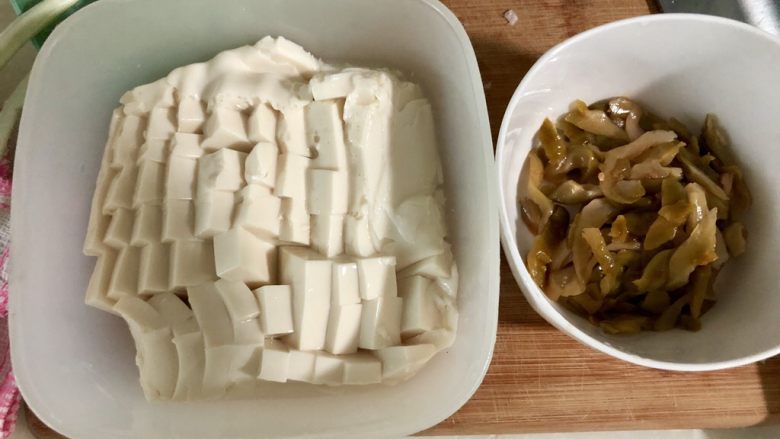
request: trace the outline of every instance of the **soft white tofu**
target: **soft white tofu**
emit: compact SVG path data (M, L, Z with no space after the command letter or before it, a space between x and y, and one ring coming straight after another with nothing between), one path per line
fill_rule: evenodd
M166 108L155 108L149 113L148 125L146 133L146 140L168 140L176 131L176 112L174 109Z
M372 300L381 297L393 297L397 296L397 286L395 270L395 258L391 256L379 256L360 259L356 261L357 265L360 293L360 297L364 300Z
M397 206L392 214L392 223L396 226L389 237L392 241L388 249L397 257L397 270L402 270L410 265L432 256L440 254L448 248L445 239L446 234L446 228L443 217L442 206L433 194L416 196L405 200Z
M113 309L127 322L131 329L140 333L147 333L162 329L169 329L168 323L164 318L152 305L140 298L133 296L124 296L119 299Z
M271 56L272 59L278 63L287 63L294 66L301 75L309 75L320 68L320 62L312 55L300 46L282 37L275 38L267 36L254 45L258 50Z
M196 189L198 161L195 159L171 155L167 167L165 187L165 200L194 200Z
M431 288L434 281L420 275L410 277L399 280L398 290L399 295L403 300L403 310L401 328L401 332L402 338L406 339L434 329L440 327L440 318L438 309L436 305L435 295Z
M359 286L357 263L352 261L333 261L332 286L332 290L331 301L332 305L341 305L356 304L360 303Z
M322 169L308 169L306 180L307 194L306 198L309 213L313 215L344 215L347 211L349 201L348 184L348 174L344 171L334 171Z
M214 249L211 241L173 241L170 246L169 273L169 290L179 290L189 287L216 280L217 276L214 264Z
M277 131L277 140L282 154L307 157L311 157L311 152L308 147L306 140L306 133L304 111L303 107L294 106L281 110L281 116L278 120Z
M275 278L277 253L275 245L256 236L242 228L234 228L214 236L214 252L216 269L219 276L225 279L244 282L251 287L257 287L261 285L273 283Z
M344 215L312 215L310 220L311 246L317 251L327 257L331 258L344 252L343 227L344 229Z
M272 336L288 334L294 331L292 312L292 293L289 285L266 285L253 291L261 311L261 315L260 319L263 332L267 335Z
M363 257L375 254L377 250L374 245L367 215L357 217L350 214L345 216L344 236L345 248L346 253L354 256Z
M322 101L334 99L344 98L350 94L354 88L353 83L353 78L356 74L360 74L360 70L356 69L347 69L344 71L329 73L324 73L318 74L312 77L309 83L314 101Z
M202 333L199 331L175 336L173 339L179 361L179 365L175 389L172 400L186 400L198 398L201 393L205 367L205 348Z
M257 383L257 379L260 369L260 362L262 357L263 345L262 341L258 343L243 345L235 345L234 355L228 376L229 385L227 390L230 395L251 395Z
M339 356L333 355L326 352L318 352L315 360L314 377L313 382L316 384L322 384L332 386L340 385L343 384L343 378L344 362Z
M131 237L134 224L134 218L135 214L133 210L120 208L116 210L114 214L111 218L105 234L103 242L108 246L116 250L120 250L130 245Z
M357 352L360 333L361 321L362 304L358 303L359 304L331 305L326 338L324 349L333 354L347 354Z
M205 364L201 396L211 399L220 398L233 387L247 384L256 379L261 346L251 345L229 345L209 346L207 341L205 351Z
M276 183L277 165L277 160L279 153L277 146L275 144L267 142L261 142L256 144L246 158L244 174L247 184L256 184L265 186L273 189Z
M382 379L384 383L392 384L403 381L414 375L417 371L425 365L436 352L436 347L431 344L423 344L421 345L395 346L380 349L372 352L382 363Z
M324 348L330 305L332 262L324 259L315 252L305 248L299 247L284 246L279 248L281 283L291 286L293 297L293 312L294 332L285 338L292 347L302 350L318 350Z
M153 296L147 301L165 320L172 329L174 336L184 335L193 332L200 332L200 328L197 324L194 313L183 301L180 297L170 292L164 292Z
M109 166L113 153L112 150L114 141L123 119L121 110L117 109L113 112L109 128L109 138L105 146L100 169L97 177L95 189L92 198L88 225L83 248L84 254L90 256L99 256L104 250L105 246L102 242L111 217L103 214L102 210L109 188L111 182L114 177L115 173Z
M133 197L134 193L138 169L135 165L125 167L111 180L103 207L103 214L113 213L116 209L121 208L129 209L133 207Z
M204 103L201 100L194 97L186 97L180 100L177 116L178 131L182 133L202 133L203 125L206 119L206 112Z
M438 152L434 126L434 122L430 103L425 99L418 99L407 104L393 116L393 123L391 139L392 143L389 149L389 162L396 165L388 167L393 183L392 199L393 204L397 205L404 200L417 195L430 194L442 183L442 170ZM408 157L415 157L411 161Z
M265 381L282 382L286 382L288 378L289 368L289 361L290 355L288 347L283 343L277 340L269 338L265 340L262 352L262 356L258 378Z
M118 148L114 148L112 152L110 165L111 169L118 171L126 167L133 167L138 160L141 145L138 146Z
M283 217L280 223L279 241L285 244L301 245L308 246L310 243L310 225L308 222L302 223L295 222Z
M170 143L170 155L192 159L197 159L203 156L204 152L201 146L203 139L202 135L190 133L175 133Z
M165 193L165 186L166 164L148 160L139 164L135 192L133 196L133 208L137 208L142 204L159 204L163 200Z
M233 343L234 337L234 327L232 323L226 306L213 282L205 282L196 286L188 287L187 290L190 305L200 327L207 347L229 345Z
M310 163L310 159L300 156L286 153L278 156L276 179L274 190L275 195L281 197L299 199L304 201L307 197L307 170Z
M205 192L198 192L195 204L195 235L200 238L209 238L229 230L231 226L235 204L235 197L233 192L225 191L210 190Z
M453 255L448 245L445 242L445 248L443 252L423 259L417 262L412 264L398 272L398 279L419 275L433 279L440 278L446 278L450 276L450 271L453 264Z
M117 256L115 250L107 249L98 257L87 287L85 298L85 304L108 312L115 313L113 309L115 301L107 297L107 295Z
M256 299L251 290L242 282L221 279L214 283L221 297L233 322L240 322L257 318L260 313Z
M244 178L244 163L248 154L230 149L221 149L217 151L203 156L199 161L198 174L198 192L213 190L228 191L236 191L245 185Z
M124 104L124 110L127 114L131 114L135 115L148 113L155 108L166 108L175 106L174 91L174 87L168 83L165 77L154 82L138 86L132 90L125 93L120 99L120 103Z
M130 244L134 246L144 246L149 244L161 242L162 230L162 207L158 204L142 204L138 209L134 211L134 218L131 235Z
M238 227L242 227L260 237L271 239L276 238L279 234L280 229L281 199L273 195L270 189L256 184L249 184L240 191L238 197L241 201L238 207L234 225Z
M160 163L167 163L169 152L168 146L169 142L165 140L148 139L141 146L136 159L136 164L140 165L144 162L149 161Z
M360 348L373 350L395 345L400 344L401 340L400 332L403 307L403 299L396 297L385 296L370 300L363 301L363 305L361 319L359 343Z
M310 216L306 204L305 199L299 198L281 198L281 214L283 219L287 219L293 222L300 223L304 223L308 224L310 221Z
M253 318L242 321L233 321L235 340L235 344L257 344L262 345L265 338L265 334L262 330L260 322L258 318Z
M144 143L144 135L147 125L146 118L136 115L126 115L122 120L117 130L116 136L114 141L113 148L114 153L125 150L136 150Z
M364 385L381 383L382 378L382 364L377 358L367 353L360 353L341 356L343 363L343 384L348 385Z
M340 106L336 101L313 102L305 107L305 120L307 143L315 149L317 153L312 158L312 168L334 170L347 170L347 156Z
M276 143L276 134L277 120L276 113L270 105L263 103L259 103L253 110L248 119L248 137L251 142L265 142Z
M314 382L314 370L317 353L316 351L302 351L294 349L289 349L289 360L288 379L291 380L310 383Z
M172 341L170 328L163 328L152 332L140 333L131 329L136 347L136 363L139 368L141 385L147 400L168 400L172 398L176 386L178 370L178 360L175 346Z
M141 248L138 284L138 290L139 294L151 294L160 293L168 291L169 260L168 260L170 252L169 244L153 243Z
M203 130L205 139L202 145L203 149L207 151L213 151L225 148L230 148L242 151L248 151L251 145L247 136L246 127L246 116L239 111L231 108L223 107L216 107L203 125Z
M138 292L138 283L140 259L140 248L128 246L118 252L117 258L111 278L107 295L111 299L118 300L122 297L128 295L135 296Z
M194 231L195 215L195 206L193 201L189 200L167 200L162 208L162 219L161 230L162 242L185 241L199 241L200 239L195 237Z

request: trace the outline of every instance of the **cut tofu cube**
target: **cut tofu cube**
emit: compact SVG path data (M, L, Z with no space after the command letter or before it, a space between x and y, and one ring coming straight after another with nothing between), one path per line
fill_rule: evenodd
M166 163L169 155L168 146L168 141L164 140L157 140L151 139L144 142L139 151L137 156L136 163L139 165L147 161L151 161L159 163Z
M289 366L289 349L282 343L274 339L266 339L263 347L261 363L258 377L262 380L278 382L286 382L288 378Z
M396 297L385 296L370 300L364 301L362 310L360 330L359 347L365 349L379 349L400 344L401 340L400 333L403 305L403 299Z
M219 346L232 344L234 339L234 329L227 308L222 299L214 283L208 282L187 288L188 296L192 310L202 331L206 346Z
M267 104L261 103L254 108L248 120L248 137L251 142L265 142L276 143L276 133L277 119L275 111Z
M335 170L347 170L347 155L344 140L343 124L339 106L336 101L313 102L305 107L305 119L307 142L317 152L312 159L312 168Z
M253 292L259 305L261 312L260 320L262 325L262 329L265 334L272 336L293 333L292 304L292 295L290 285L267 285L254 290Z
M175 336L173 339L179 361L179 365L176 385L173 397L174 400L185 400L194 399L200 396L203 382L205 365L205 348L202 333L198 332L189 333Z
M217 278L214 262L214 249L211 241L174 241L170 246L169 273L169 290L180 290L189 287L216 280Z
M382 378L382 364L377 358L367 353L359 353L355 354L347 355L341 357L344 364L343 384L350 385L364 385L381 383Z
M402 278L420 275L433 279L440 278L448 278L453 264L453 255L448 245L445 244L445 250L437 255L431 256L412 264L398 272L398 279Z
M276 180L274 191L277 196L281 197L299 199L304 201L307 197L307 186L306 182L307 178L307 170L310 163L310 159L300 156L289 154L282 154L278 156Z
M166 140L170 138L176 130L176 117L174 109L164 108L155 108L150 112L146 136L146 140Z
M330 305L330 297L332 266L332 262L324 259L314 251L300 247L280 247L280 267L281 283L291 286L293 297L293 314L294 332L285 338L291 346L301 350L318 350L324 348Z
M403 314L401 328L401 334L404 339L412 337L424 332L432 330L440 326L440 318L438 309L435 302L435 293L430 290L433 281L425 277L419 275L406 278L400 280L398 286L399 292L399 296L403 298Z
M199 160L198 177L198 191L218 190L223 191L236 191L245 185L244 180L244 163L248 154L229 149L221 149L221 150L205 155Z
M205 137L202 147L207 151L213 151L225 148L230 148L244 151L248 151L251 146L246 131L246 117L241 112L231 108L217 107L208 118L203 126L203 130Z
M140 298L133 296L124 296L117 301L114 309L127 323L131 330L137 333L149 333L164 329L168 329L169 325L163 317L152 305Z
M204 152L200 145L202 144L203 138L200 134L184 133L175 133L171 142L170 154L179 157L193 159L197 159L203 156Z
M131 238L134 225L134 218L135 214L133 210L120 208L116 210L114 214L111 218L103 241L106 245L116 250L120 250L130 245Z
M187 200L167 200L162 209L162 227L161 225L162 242L185 241L200 241L194 234L195 212L194 202Z
M353 83L353 79L354 75L359 74L361 70L355 69L347 69L345 71L327 74L318 74L313 77L309 83L314 101L322 101L334 99L344 98L350 94L354 88Z
M246 158L245 167L245 179L248 184L256 184L263 185L273 189L276 183L278 149L275 144L266 142L261 142L256 144L252 150Z
M347 354L357 352L360 333L362 304L335 305L331 305L330 313L324 350L334 354Z
M135 211L135 217L132 230L130 243L134 246L144 246L149 244L161 242L162 232L162 206L155 204L143 204Z
M289 354L289 360L288 379L296 381L311 383L314 381L314 370L317 353L316 351L302 351L294 349L290 349Z
M221 297L233 322L239 322L257 318L260 313L257 302L251 290L242 282L221 279L214 283Z
M267 284L273 283L276 271L276 246L272 243L266 241L241 228L234 228L214 236L215 263L218 275L222 278L231 280L244 282L252 288Z
M315 250L329 258L331 258L344 252L343 230L344 224L344 215L312 215L310 225L311 241L311 245Z
M339 357L325 352L318 352L316 356L313 382L316 384L321 384L333 386L342 384L343 382L344 361Z
M156 243L147 245L141 248L138 287L139 294L152 294L166 292L168 289L169 262L168 258L170 253L169 244L164 244Z
M237 385L242 385L255 380L258 368L261 347L253 345L231 345L209 346L206 342L205 357L205 364L202 389L202 396L211 399L222 397L228 390Z
M133 198L133 207L136 208L143 204L157 204L163 201L165 193L165 183L166 165L155 161L144 161L139 165L135 191Z
M389 237L392 241L389 248L396 257L397 261L397 269L401 270L428 257L440 254L449 248L444 239L446 235L446 228L443 217L442 205L434 195L420 195L405 200L397 206L392 215L392 221L396 226Z
M133 207L133 199L138 169L136 166L126 166L111 180L103 208L103 214L113 213L116 209L121 208L129 209Z
M348 174L343 171L335 171L320 169L309 169L306 180L308 192L306 196L308 210L311 215L344 215L347 211L349 201L348 186Z
M253 318L243 321L233 322L235 338L235 344L257 344L262 345L265 338L265 334L262 330L260 322L257 318Z
M128 114L144 114L149 112L155 108L166 108L175 106L174 91L174 87L168 83L167 79L163 78L154 82L135 87L133 90L127 92L121 97L120 101L124 106L124 111Z
M240 226L258 236L270 239L276 238L279 234L280 221L281 199L273 195L270 189L254 184L250 184L241 190L238 197L241 201L238 210L235 221L235 226Z
M283 218L298 223L304 223L308 224L310 221L310 216L306 204L305 199L299 198L281 198L281 214Z
M233 212L235 205L235 197L233 192L217 191L208 191L204 193L199 191L195 204L195 235L200 238L209 238L229 230L232 224Z
M396 346L389 347L372 352L382 363L382 381L388 384L393 384L407 379L412 376L433 357L436 352L435 346L431 344L424 344L420 345Z
M112 180L115 176L115 172L107 166L111 158L111 145L113 141L114 132L118 130L119 118L116 109L112 119L110 130L112 133L104 151L101 167L98 173L95 189L91 202L91 206L88 225L83 248L84 254L90 256L99 256L104 250L106 246L102 242L110 221L110 216L103 214L102 209Z
M87 256L99 256L106 251L107 246L103 243L106 233L111 221L111 215L105 215L102 213L98 203L96 203L90 213L90 217L84 244L83 249L83 253Z
M360 303L359 287L357 263L352 261L333 261L332 288L332 294L331 301L332 305L341 305L356 304Z
M360 292L360 297L364 300L372 300L381 297L393 297L397 296L397 287L395 269L395 258L391 256L376 256L378 257L365 258L357 260L358 275Z
M367 215L357 217L350 214L345 216L344 236L345 248L346 253L354 256L363 257L375 254L377 250L374 246Z
M171 155L169 159L166 175L165 192L165 200L192 200L195 196L197 176L198 161L194 159Z
M392 203L396 206L406 199L423 194L431 194L442 183L442 169L437 148L433 116L430 103L425 99L418 99L407 104L394 113L392 124L391 145L388 150L390 163L395 164L403 163L403 166L388 166L388 172L392 175L389 180L393 182ZM408 160L413 156L415 160Z
M182 99L179 105L177 117L178 125L178 131L182 133L197 133L202 132L203 125L206 119L206 112L204 103L199 99L192 97L187 97Z
M302 223L295 222L286 218L282 218L280 224L279 241L286 244L295 244L307 246L310 244L310 225L308 222Z
M146 118L136 115L126 115L122 120L118 128L113 147L114 152L122 150L137 150L144 143L144 133L146 129Z
M119 251L107 292L107 296L112 299L117 300L124 296L128 295L135 296L138 292L138 281L141 249L136 247L128 246Z
M280 147L282 154L306 157L311 157L311 152L307 146L306 139L305 120L303 107L290 107L281 111L281 116L278 121L277 132L277 141Z
M90 278L86 293L85 302L86 304L107 312L115 313L113 307L116 302L112 299L108 298L107 294L115 266L117 255L115 251L108 249L97 258L96 265Z
M122 148L117 148L113 149L110 164L110 168L118 171L126 167L133 167L138 160L140 152L140 147L124 147Z
M166 328L152 332L139 334L134 332L133 337L137 348L136 363L139 368L141 386L146 398L150 400L168 400L172 398L176 385L178 369L178 360L176 350L171 337L170 329Z
M165 320L172 329L174 336L183 335L192 332L200 332L200 328L197 324L193 311L183 302L181 298L174 294L166 291L165 293L157 294L151 297L148 302Z
M235 352L229 375L229 380L231 384L227 389L232 394L237 390L239 395L243 391L252 391L255 387L260 369L260 363L262 356L263 342L247 345L235 345Z

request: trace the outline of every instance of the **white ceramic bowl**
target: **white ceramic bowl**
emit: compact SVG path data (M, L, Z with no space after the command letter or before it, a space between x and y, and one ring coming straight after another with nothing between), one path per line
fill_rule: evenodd
M71 438L152 438L349 437L402 436L433 426L457 410L478 387L490 361L497 327L499 265L497 188L485 99L474 53L464 29L452 13L435 0L346 0L324 1L292 0L101 0L77 13L57 28L38 55L30 80L17 151L12 211L11 338L14 371L27 404L50 426ZM259 400L183 404L148 403L143 399L134 362L134 347L122 320L83 305L83 295L95 259L81 255L90 202L110 115L124 90L160 78L177 66L208 59L220 51L255 42L265 35L284 35L325 59L398 68L422 84L434 107L447 186L449 226L461 277L458 305L461 318L455 345L435 357L413 380L397 386L339 389L300 385L267 385L267 397Z
M533 308L553 325L580 342L615 357L641 365L670 370L699 371L729 368L767 358L780 352L780 294L778 287L780 261L778 220L780 211L780 122L780 40L741 22L700 15L671 15L663 14L625 20L602 26L573 37L547 52L524 77L510 102L500 130L496 152L500 189L502 242L515 277ZM662 116L675 117L698 130L706 112L715 112L729 133L755 199L753 207L744 218L749 234L748 253L729 262L715 284L719 301L703 318L703 329L697 333L678 330L660 333L648 332L630 336L610 336L548 299L531 279L523 261L533 239L518 216L516 197L519 174L535 133L545 117L557 118L575 98L589 102L617 95L634 97Z

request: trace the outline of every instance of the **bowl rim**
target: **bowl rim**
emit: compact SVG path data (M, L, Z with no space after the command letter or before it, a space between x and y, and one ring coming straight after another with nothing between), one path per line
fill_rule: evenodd
M551 48L540 57L523 77L512 96L505 111L499 131L496 146L496 160L499 196L501 244L515 280L530 306L549 323L568 336L589 347L618 359L638 365L657 369L686 372L696 372L720 370L747 365L780 354L780 346L750 355L730 360L704 363L693 363L658 360L623 351L593 337L570 323L553 307L552 303L534 283L526 267L514 236L514 227L510 222L505 201L503 160L507 147L505 142L510 119L524 93L526 87L546 63L570 46L598 34L627 26L641 25L658 22L694 22L729 28L748 33L767 40L780 46L780 38L746 23L726 18L701 14L679 13L655 14L629 18L602 25L585 31L567 39Z

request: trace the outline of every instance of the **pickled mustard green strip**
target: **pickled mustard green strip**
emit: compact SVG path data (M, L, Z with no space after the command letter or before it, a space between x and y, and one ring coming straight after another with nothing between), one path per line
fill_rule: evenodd
M609 118L604 111L588 109L587 105L581 101L575 101L572 110L565 116L564 120L570 123L585 131L610 138L627 141L629 138L626 132L614 124Z

